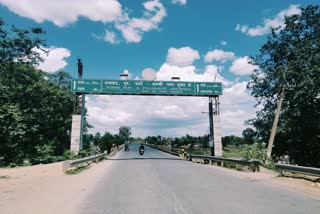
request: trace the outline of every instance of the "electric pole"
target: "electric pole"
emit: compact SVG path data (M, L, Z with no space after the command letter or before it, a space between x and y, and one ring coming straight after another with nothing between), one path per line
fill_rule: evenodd
M269 139L267 153L267 157L270 158L271 158L272 149L274 141L276 131L279 118L281 109L281 106L283 101L285 86L283 86L282 89L279 100L276 112L274 119L272 128L271 133Z

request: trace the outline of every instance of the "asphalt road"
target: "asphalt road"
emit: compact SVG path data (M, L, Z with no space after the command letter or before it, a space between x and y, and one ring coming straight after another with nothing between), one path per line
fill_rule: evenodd
M256 214L320 214L320 200L313 199L304 194L274 187L254 180L243 179L238 176L210 167L185 161L174 156L146 147L145 155L141 156L138 153L138 145L131 145L129 152L120 151L112 159L111 168L106 169L106 173L84 201L79 209L78 213L89 214L101 213L116 214L174 214L178 213L199 214L247 214L251 213Z

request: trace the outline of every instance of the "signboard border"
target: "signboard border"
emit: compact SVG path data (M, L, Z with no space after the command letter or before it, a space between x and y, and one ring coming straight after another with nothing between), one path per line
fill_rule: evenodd
M186 81L162 81L135 80L124 80L104 79L72 79L71 82L71 92L78 94L84 94L113 95L121 95L142 96L184 96L189 97L187 96L194 97L217 97L221 95L222 95L222 83L220 82L206 82ZM157 82L172 83L170 82L177 83L182 83L189 84L187 83L200 84L204 84L202 83L209 84L217 84L221 86L221 93L211 94L182 94L184 93L178 94L180 93L174 94L168 94L162 93L164 94L152 93L134 93L126 92L122 93L116 92L102 92L103 81L107 81L128 82L138 82L136 81L145 82ZM94 81L101 82L101 86L100 91L79 91L74 89L75 87L75 81Z

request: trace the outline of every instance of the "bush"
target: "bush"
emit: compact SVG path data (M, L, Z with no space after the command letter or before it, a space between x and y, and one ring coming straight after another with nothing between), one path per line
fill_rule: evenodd
M35 146L36 153L32 159L30 160L32 164L49 163L54 162L55 158L54 153L54 148L50 144L46 144L44 145L39 145Z
M72 160L77 159L77 154L75 152L68 150L66 150L63 154L63 160Z
M78 158L82 158L85 157L90 156L91 153L90 150L80 150L78 154Z
M247 160L255 159L260 161L264 167L271 169L275 169L275 162L271 159L267 157L267 152L265 146L266 146L265 143L255 143L252 145L245 145L244 149L243 150L244 158Z
M245 159L248 160L254 159L263 161L264 163L267 159L266 151L265 146L265 144L261 143L255 143L251 145L245 145L242 152L243 152L244 156Z

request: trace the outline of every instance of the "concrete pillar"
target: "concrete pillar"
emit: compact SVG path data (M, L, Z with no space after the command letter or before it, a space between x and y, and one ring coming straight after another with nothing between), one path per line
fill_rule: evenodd
M71 141L70 150L73 152L78 153L80 149L81 130L81 115L72 115L72 124L71 137Z
M220 157L222 156L222 146L221 129L221 124L220 115L213 115L213 129L214 151L214 155Z

